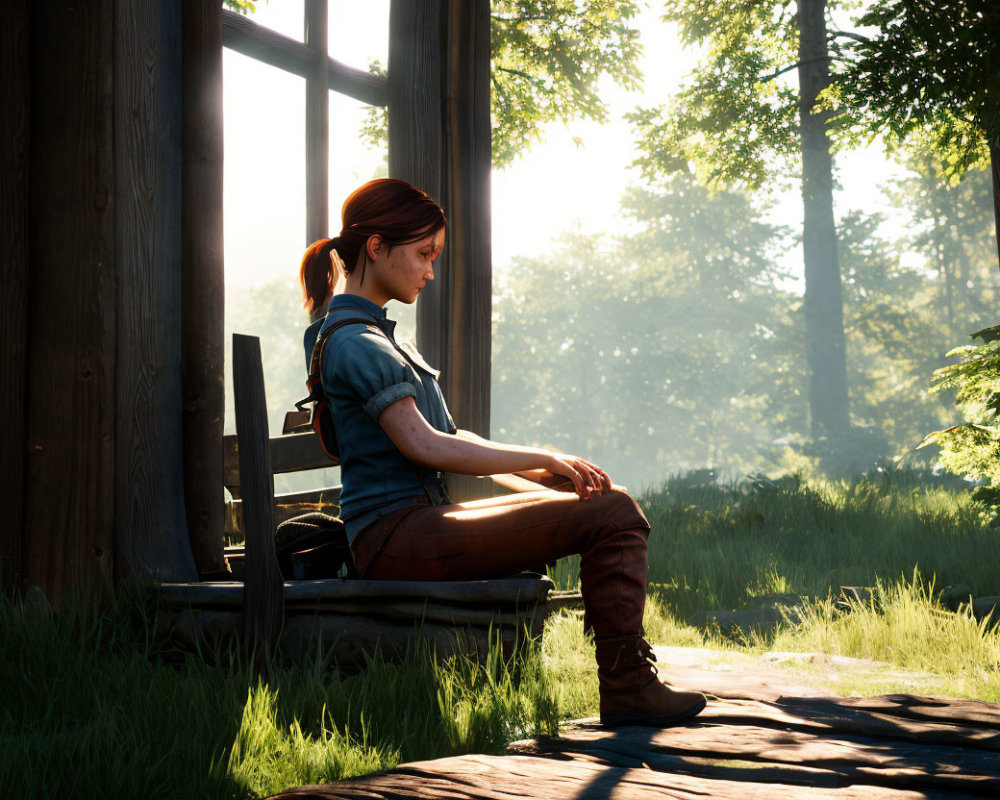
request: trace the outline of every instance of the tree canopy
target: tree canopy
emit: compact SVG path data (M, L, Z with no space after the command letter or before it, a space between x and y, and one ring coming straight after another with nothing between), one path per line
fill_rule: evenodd
M837 105L840 126L850 134L884 134L890 146L897 145L911 135L929 133L936 151L941 154L944 171L957 177L971 167L987 164L989 143L1000 146L1000 6L993 0L891 0L871 4L857 20L860 29L871 33L853 37L844 51L847 61L831 94L831 104Z

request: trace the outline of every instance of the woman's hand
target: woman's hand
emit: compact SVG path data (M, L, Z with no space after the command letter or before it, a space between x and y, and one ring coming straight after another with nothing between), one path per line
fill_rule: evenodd
M545 467L554 474L566 476L573 484L573 488L581 499L586 499L593 493L603 494L611 490L612 486L609 476L599 467L579 457L565 454L549 453L551 463Z

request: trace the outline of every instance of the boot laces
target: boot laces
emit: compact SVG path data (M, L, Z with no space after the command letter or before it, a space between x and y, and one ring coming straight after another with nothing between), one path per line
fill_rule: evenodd
M655 663L657 659L652 646L644 637L639 637L635 644L636 648L636 652L639 657L640 661L645 661L654 675L658 675L658 669ZM617 650L615 660L609 671L613 673L617 667L622 657L626 652L628 643L622 641Z
M657 659L652 646L644 637L640 637L638 644L639 656L644 659L652 671L654 675L658 675L658 669L655 663Z

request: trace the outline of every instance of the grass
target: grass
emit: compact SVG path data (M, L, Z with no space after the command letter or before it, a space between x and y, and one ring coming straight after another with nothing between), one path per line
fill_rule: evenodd
M210 659L172 651L151 632L157 629L142 603L126 596L101 613L92 605L65 608L57 615L30 619L12 602L0 600L0 734L0 784L8 797L137 798L225 798L267 796L294 785L324 782L392 767L398 763L466 752L502 752L508 742L524 734L555 733L558 723L550 679L536 649L514 670L494 656L484 667L460 658L440 662L426 649L413 651L401 665L373 660L366 671L348 676L323 663L290 662L274 666L263 676L230 652L217 653Z
M57 615L32 616L0 597L0 784L10 796L59 797L238 798L264 796L298 784L323 782L393 767L398 763L466 752L502 752L508 742L523 735L556 732L560 719L595 715L598 701L592 653L577 615L564 614L549 622L543 647L531 649L517 665L507 666L494 654L484 667L464 659L439 660L425 648L413 651L401 665L373 660L363 672L347 676L323 661L284 662L260 672L230 651L196 655L177 652L158 633L154 609L127 593L111 603L68 606ZM899 675L855 669L832 678L825 667L801 667L802 680L825 683L844 695L909 691L1000 701L1000 637L967 611L945 611L938 595L946 585L963 584L975 595L1000 594L1000 559L995 559L997 531L985 526L965 493L897 474L835 483L749 481L728 487L678 478L640 500L652 525L647 635L653 643L717 648L741 658L771 650L827 653L888 662ZM740 608L771 592L803 596L796 616L767 635L734 640L687 625L686 618L697 609ZM841 584L873 586L872 601L844 606L837 602ZM569 559L556 566L555 575L564 587L575 584L575 564Z

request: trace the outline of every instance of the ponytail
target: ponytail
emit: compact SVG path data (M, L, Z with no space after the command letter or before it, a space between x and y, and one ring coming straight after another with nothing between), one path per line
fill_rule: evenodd
M311 316L321 310L334 294L344 275L343 260L337 248L341 245L340 236L330 239L322 239L315 242L305 251L300 268L300 282L303 295L303 305Z

